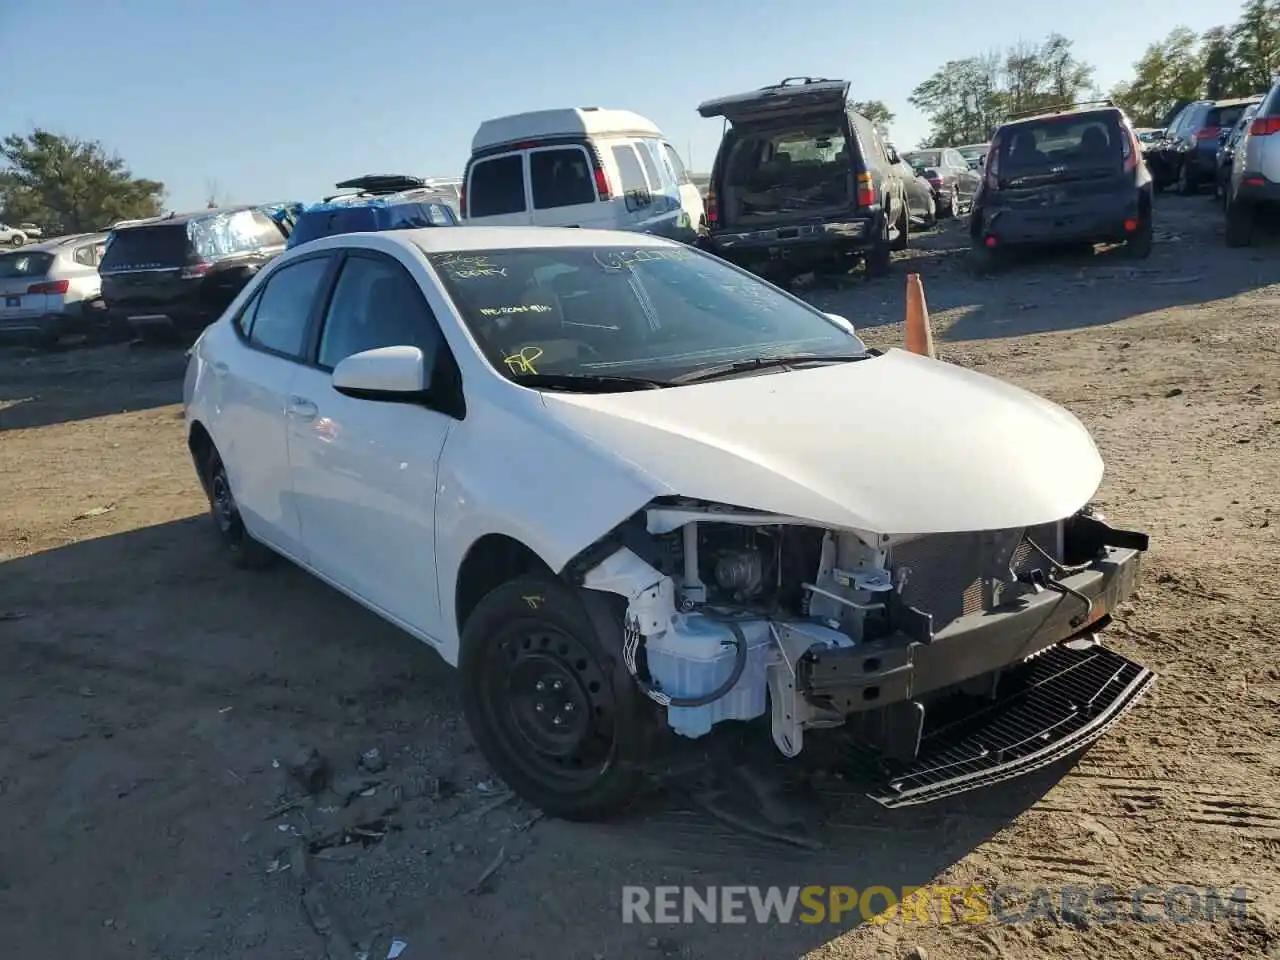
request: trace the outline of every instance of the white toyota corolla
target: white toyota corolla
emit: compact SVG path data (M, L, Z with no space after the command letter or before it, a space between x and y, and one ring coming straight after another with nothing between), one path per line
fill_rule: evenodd
M459 670L467 719L486 758L519 794L555 816L597 818L626 804L661 757L727 721L755 721L785 757L799 755L807 731L827 727L880 758L872 795L888 806L923 802L1034 769L1095 739L1145 692L1153 675L1099 644L1098 632L1135 585L1146 535L1114 529L1088 507L1104 468L1086 429L1067 411L1020 389L936 359L867 348L849 324L715 257L658 237L574 229L467 227L335 236L299 246L266 266L192 348L184 388L189 445L223 544L243 567L282 555L429 645Z

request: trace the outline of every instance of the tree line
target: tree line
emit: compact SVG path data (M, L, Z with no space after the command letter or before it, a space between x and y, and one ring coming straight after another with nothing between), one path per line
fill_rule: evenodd
M948 62L913 89L908 101L927 116L930 130L921 147L985 142L994 127L1016 115L1051 109L1059 105L1104 97L1095 80L1095 67L1074 56L1072 40L1054 32L1039 43L1020 43L1009 48ZM1138 126L1164 127L1173 112L1187 102L1199 99L1220 99L1266 93L1280 64L1280 0L1247 0L1237 21L1198 34L1182 26L1148 46L1133 65L1133 78L1116 86L1108 94Z

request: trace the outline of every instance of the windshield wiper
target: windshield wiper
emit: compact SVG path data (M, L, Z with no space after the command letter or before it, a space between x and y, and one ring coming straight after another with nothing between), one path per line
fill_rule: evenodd
M673 382L638 377L566 373L548 373L542 374L523 373L509 375L509 379L516 384L533 388L544 388L586 393L599 392L619 392L646 389L658 389L670 386Z
M807 354L761 357L739 360L692 371L674 378L670 382L677 385L706 381L767 368L782 367L811 363L842 363L869 359L871 353L851 355L835 355Z

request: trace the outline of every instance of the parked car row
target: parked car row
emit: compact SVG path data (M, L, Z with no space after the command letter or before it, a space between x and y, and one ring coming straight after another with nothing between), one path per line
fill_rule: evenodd
M1174 186L1180 195L1191 195L1207 184L1216 186L1219 181L1219 149L1248 110L1256 108L1263 98L1260 94L1256 96L1221 100L1199 100L1187 104L1176 113L1158 139L1149 144L1145 156L1153 178L1154 188L1158 191Z

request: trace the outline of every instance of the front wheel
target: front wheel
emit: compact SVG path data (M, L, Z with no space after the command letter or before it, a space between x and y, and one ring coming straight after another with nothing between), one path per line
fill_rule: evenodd
M1249 246L1252 240L1254 221L1254 211L1252 207L1237 200L1233 202L1228 198L1226 210L1226 221L1225 238L1227 246L1237 248Z
M10 245L16 248L24 245L25 239L22 235L15 235L10 240Z
M482 754L514 792L551 816L569 820L597 820L617 812L635 798L643 781L646 700L622 661L622 616L607 618L610 635L602 636L580 596L566 585L552 578L522 577L499 586L482 599L467 620L462 633L459 663L463 705L468 724Z
M266 546L253 539L246 529L233 493L226 468L217 450L211 448L206 459L202 479L210 505L211 516L217 532L227 554L235 566L247 569L256 569L266 566L274 560L275 554Z
M1177 193L1181 196L1188 196L1196 193L1196 188L1191 179L1190 171L1185 161L1179 165L1177 184Z
M908 207L904 201L897 226L897 236L891 245L891 249L897 251L902 251L907 249L909 245L910 223L910 217Z

